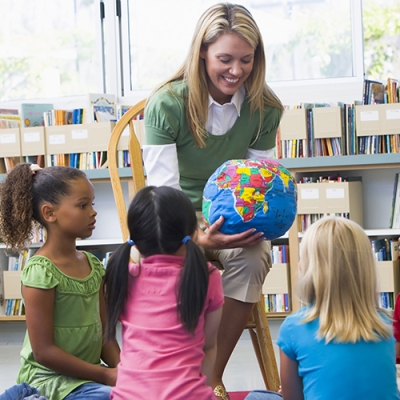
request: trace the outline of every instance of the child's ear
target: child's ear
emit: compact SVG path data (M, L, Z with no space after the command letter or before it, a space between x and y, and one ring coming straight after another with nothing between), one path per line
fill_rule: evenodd
M50 223L55 221L56 219L55 213L54 206L48 203L44 203L41 207L41 210L43 218L46 222Z

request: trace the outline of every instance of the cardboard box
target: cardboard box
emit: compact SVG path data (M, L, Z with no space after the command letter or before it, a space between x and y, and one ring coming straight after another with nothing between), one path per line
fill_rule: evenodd
M115 124L114 122L102 122L98 123L55 126L45 127L46 147L47 154L60 154L83 153L97 151L107 151L110 137Z
M341 110L339 106L333 107L317 107L313 108L313 114L314 136L315 139L322 138L334 138L342 136Z
M22 298L21 289L21 283L20 279L21 275L21 271L5 271L3 272L4 276L4 299L20 299Z
M362 184L360 180L353 182L330 182L312 183L298 184L298 208L297 210L298 214L305 214L346 213L350 213L350 219L363 226L363 209Z
M282 294L289 293L288 276L289 276L288 269L288 263L282 264L273 264L269 272L263 285L262 292L264 295L269 294Z
M378 286L378 292L393 292L395 299L400 289L399 279L400 279L399 267L400 269L400 263L399 259L394 261L378 261L377 264Z
M31 156L42 155L46 154L45 145L45 136L44 127L32 127L28 128L21 128L21 156Z
M20 132L20 128L12 128L8 129L0 129L0 158L9 157L20 157L21 155Z
M371 136L375 135L398 134L400 133L400 103L394 103L390 104L363 105L355 106L356 114L356 136Z
M306 109L291 109L289 110L285 110L282 119L280 123L280 128L281 140L307 139L307 132Z

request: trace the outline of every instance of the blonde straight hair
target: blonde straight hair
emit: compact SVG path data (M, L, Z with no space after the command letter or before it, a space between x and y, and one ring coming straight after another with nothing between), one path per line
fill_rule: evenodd
M233 33L246 40L255 51L253 70L244 84L250 103L250 109L252 113L259 109L260 117L259 131L253 143L257 140L262 126L263 112L266 106L271 106L284 110L283 106L280 100L265 82L266 74L266 64L263 40L257 25L249 11L241 5L226 3L219 3L207 9L200 18L196 26L189 52L182 66L174 75L157 87L153 93L171 82L182 80L188 84L187 105L187 116L189 127L195 139L197 146L204 148L207 132L205 128L208 116L208 95L207 74L204 61L200 56L200 52L214 42L222 35L228 33Z
M391 335L391 328L382 318L379 314L379 308L377 296L377 281L376 266L372 251L370 242L364 231L357 223L341 217L325 217L311 225L302 239L300 251L300 276L298 284L299 297L306 307L305 323L319 318L320 323L318 333L318 338L324 338L326 343L333 340L337 342L378 341Z

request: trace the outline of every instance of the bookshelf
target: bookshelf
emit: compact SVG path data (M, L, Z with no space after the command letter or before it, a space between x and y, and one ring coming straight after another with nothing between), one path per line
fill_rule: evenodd
M279 159L279 162L287 168L298 178L303 175L328 173L332 175L339 173L343 175L361 176L363 184L363 212L364 228L368 236L400 236L400 229L387 229L389 222L394 180L394 174L400 169L400 154L372 154L370 155L360 155L302 158ZM118 246L122 241L114 200L110 183L110 177L108 169L85 170L86 174L95 186L96 195L95 206L98 211L97 227L91 239L77 241L77 246L83 248L98 247L105 248ZM297 279L297 273L299 253L298 248L302 235L298 230L296 221L284 237L280 238L278 242L289 244L289 252L290 264L287 268L287 277L283 285L287 283L289 296L291 303L291 311L298 309L300 305L293 294ZM119 168L118 172L123 182L125 195L127 200L132 197L132 173L130 168ZM7 322L23 322L25 317L15 316L0 316L0 323ZM268 318L281 320L291 312L272 312L267 314ZM0 182L5 178L3 173L0 177ZM110 221L116 222L110 225ZM31 246L39 246L38 243ZM2 248L0 243L0 252Z
M400 154L378 154L360 155L280 159L279 162L291 171L298 180L305 176L338 175L352 177L360 177L362 182L362 193L363 227L368 237L400 237L400 229L388 229L389 224L395 174L400 168ZM302 236L298 229L297 220L288 232L290 257L290 290L292 294L298 279L299 244ZM400 283L396 281L395 267L380 270L381 281L385 276L385 285L390 287L395 293ZM297 310L300 306L298 300L292 295L292 311ZM395 266L396 262L391 264Z

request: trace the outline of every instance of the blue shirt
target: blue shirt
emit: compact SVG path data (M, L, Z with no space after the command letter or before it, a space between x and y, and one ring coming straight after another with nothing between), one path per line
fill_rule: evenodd
M298 372L303 381L304 400L311 400L379 400L386 400L399 399L396 378L395 355L395 342L393 337L377 342L337 343L333 341L327 344L322 340L317 339L317 333L319 326L319 319L306 323L301 322L304 317L303 310L298 311L287 317L281 326L277 343L283 352L291 359L298 362Z

